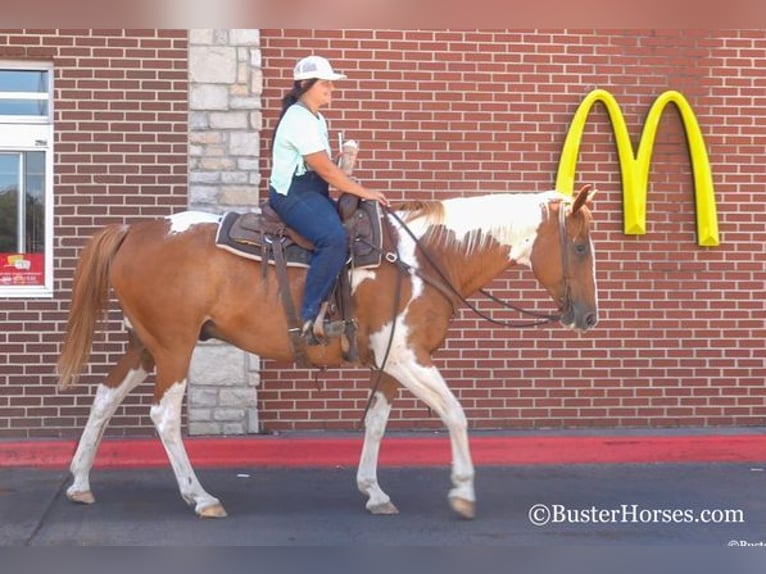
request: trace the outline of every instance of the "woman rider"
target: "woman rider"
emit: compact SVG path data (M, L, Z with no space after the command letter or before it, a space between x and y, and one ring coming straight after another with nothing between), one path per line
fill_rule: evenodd
M294 68L292 89L282 100L282 110L272 138L272 171L269 183L269 203L287 225L311 241L315 247L307 274L301 310L302 334L308 342L314 342L313 325L323 301L328 297L347 258L347 238L333 199L329 196L329 186L387 206L387 200L381 192L368 190L347 176L331 159L327 122L318 109L330 103L335 82L347 76L334 72L329 61L320 56L312 55L300 60Z

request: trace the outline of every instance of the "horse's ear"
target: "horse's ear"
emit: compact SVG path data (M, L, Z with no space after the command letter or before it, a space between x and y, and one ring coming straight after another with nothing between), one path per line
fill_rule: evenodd
M591 191L592 187L591 184L587 184L581 187L575 200L572 207L571 214L573 215L577 213L583 205L588 204L592 201L592 199L596 192L596 190Z

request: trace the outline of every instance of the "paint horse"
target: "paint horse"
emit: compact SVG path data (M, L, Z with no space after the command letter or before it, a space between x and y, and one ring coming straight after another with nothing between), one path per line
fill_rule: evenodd
M597 323L597 302L589 188L583 188L574 200L558 192L497 194L400 205L383 216L389 232L383 246L389 256L379 268L352 271L352 291L355 304L360 364L383 367L365 419L365 434L356 485L367 498L366 509L375 514L392 514L398 511L377 480L378 453L397 388L403 386L428 405L447 426L451 443L453 488L447 494L453 509L464 518L475 516L474 469L470 455L465 413L431 358L442 344L459 303L514 264L528 266L559 308L561 324L584 331ZM214 337L262 357L285 361L293 360L285 314L281 310L278 282L272 267L264 277L259 264L213 246L219 216L197 212L182 212L163 219L105 227L83 248L75 274L66 338L58 365L60 389L73 385L89 357L96 324L108 305L110 284L121 306L129 336L125 353L98 387L89 417L70 467L74 479L66 494L71 501L93 503L89 475L104 428L123 398L157 368L150 415L172 466L182 498L202 517L225 517L223 504L203 488L194 472L181 437L181 410L192 353L198 340ZM342 363L341 343L337 341L307 349L310 361L317 366L336 366ZM304 270L290 268L290 287L295 301L303 294Z

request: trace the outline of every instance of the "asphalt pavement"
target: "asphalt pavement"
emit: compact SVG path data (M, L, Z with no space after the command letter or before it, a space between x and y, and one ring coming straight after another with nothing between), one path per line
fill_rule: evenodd
M692 546L714 548L755 548L766 544L766 470L757 463L665 463L657 464L600 464L477 466L477 517L473 520L458 519L448 506L446 495L450 487L448 467L384 467L379 470L379 480L401 512L393 516L371 516L364 509L364 499L355 488L355 467L313 468L260 468L251 466L197 469L204 488L221 500L229 514L227 519L199 519L181 498L169 468L93 469L90 482L97 501L92 506L70 503L64 494L70 479L67 471L32 468L0 468L0 545L5 547L38 546L181 546L185 547L320 546L358 547L423 546L458 547L561 546Z

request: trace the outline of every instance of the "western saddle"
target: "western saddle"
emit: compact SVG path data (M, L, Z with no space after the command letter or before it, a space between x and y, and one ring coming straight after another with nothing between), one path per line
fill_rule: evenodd
M217 246L244 257L261 261L263 278L266 280L269 263L275 266L283 306L287 319L290 339L296 362L303 367L310 366L306 353L306 340L301 335L301 327L289 286L287 267L308 267L311 259L312 243L284 224L268 203L260 204L260 210L246 213L228 212L222 217L216 239ZM340 336L344 359L354 363L358 358L356 335L355 313L351 294L350 273L351 269L376 267L381 264L382 252L381 215L378 202L362 200L352 194L343 194L338 201L338 210L349 240L349 258L345 268L340 274L333 293L323 305L314 327L314 335L323 344Z

